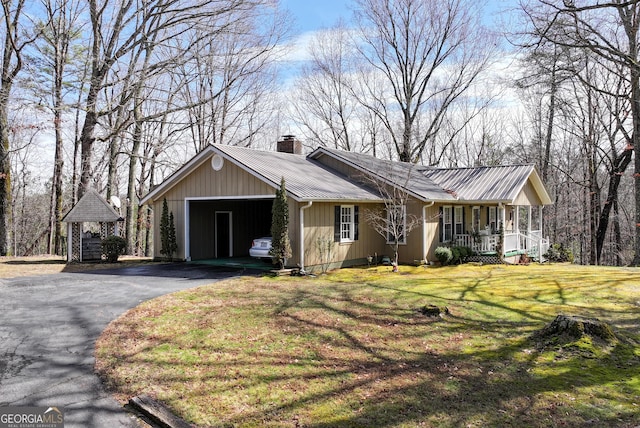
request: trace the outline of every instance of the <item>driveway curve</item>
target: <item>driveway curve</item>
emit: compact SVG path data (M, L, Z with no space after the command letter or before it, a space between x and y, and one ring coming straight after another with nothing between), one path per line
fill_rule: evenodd
M94 343L107 324L131 308L149 299L173 292L211 283L240 274L240 271L184 263L180 264L155 264L111 270L99 270L87 273L68 273L7 279L0 279L0 406L55 406L64 409L65 427L138 427L138 422L113 399L94 372Z

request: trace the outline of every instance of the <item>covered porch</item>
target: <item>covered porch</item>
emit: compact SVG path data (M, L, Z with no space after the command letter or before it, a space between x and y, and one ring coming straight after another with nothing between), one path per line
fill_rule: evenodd
M453 245L471 248L477 255L497 255L500 251L504 259L514 258L513 262L520 256L525 254L533 260L543 262L544 257L550 246L548 237L544 237L542 230L542 212L543 206L538 206L498 205L500 206L487 208L486 223L479 207L472 207L472 227L468 233L463 224L453 228L454 232L451 241ZM464 208L462 208L462 217L464 217Z

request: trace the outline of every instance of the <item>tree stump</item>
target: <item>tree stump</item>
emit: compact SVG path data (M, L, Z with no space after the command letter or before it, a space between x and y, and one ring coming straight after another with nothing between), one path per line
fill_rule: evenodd
M561 315L557 315L554 320L537 333L537 337L546 338L564 336L576 340L580 339L585 335L610 343L617 340L616 336L609 325L599 320L586 318L577 316Z
M435 305L426 305L419 309L421 314L431 317L441 317L449 314L449 310L446 306L442 307L439 307Z

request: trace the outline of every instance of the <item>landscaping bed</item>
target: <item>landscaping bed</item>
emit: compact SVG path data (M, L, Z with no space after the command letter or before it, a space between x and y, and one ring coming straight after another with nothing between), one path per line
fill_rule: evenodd
M111 324L96 345L97 370L124 405L131 397L146 394L166 404L179 416L199 426L363 426L411 427L418 426L636 427L640 422L640 285L640 273L637 269L586 267L567 265L493 266L465 265L441 268L401 267L401 273L391 273L389 268L346 269L318 277L242 277L170 295L142 304ZM541 334L559 313L603 321L616 335L609 341L594 340L588 335L557 341ZM434 316L425 309L439 309Z

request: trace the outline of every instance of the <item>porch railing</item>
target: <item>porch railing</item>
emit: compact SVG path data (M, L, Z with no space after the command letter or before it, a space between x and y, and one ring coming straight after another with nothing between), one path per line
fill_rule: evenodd
M504 245L504 252L506 253L515 251L520 252L526 252L528 256L535 260L544 261L543 255L546 254L550 246L549 239L542 236L542 232L538 230L539 231L532 231L528 234L516 231L514 232L505 232Z
M527 255L535 260L542 261L543 256L548 250L550 246L548 238L544 238L541 231L532 231L529 235L525 233L516 231L504 232L503 255L512 252L527 253ZM454 241L455 245L468 247L478 253L492 253L496 252L498 242L500 238L500 234L490 234L475 236L468 234L455 235Z
M497 244L499 236L498 234L489 234L477 236L474 236L470 234L463 234L455 236L455 245L469 247L474 251L478 253L489 253L496 252Z

